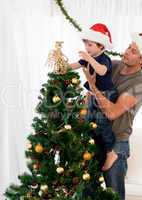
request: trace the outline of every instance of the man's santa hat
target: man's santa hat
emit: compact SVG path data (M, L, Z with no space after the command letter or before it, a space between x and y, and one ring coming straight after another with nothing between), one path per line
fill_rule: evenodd
M141 54L142 54L142 33L133 33L132 36L132 41L135 42Z
M103 45L105 49L110 50L112 49L112 41L110 32L106 26L107 25L105 25L101 23L96 23L98 24L94 24L91 28L90 26L90 29L82 31L81 34L80 33L82 39L85 39L99 43Z

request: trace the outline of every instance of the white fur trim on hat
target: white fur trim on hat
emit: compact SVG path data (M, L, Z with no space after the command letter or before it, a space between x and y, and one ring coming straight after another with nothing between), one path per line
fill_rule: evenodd
M80 35L81 38L84 39L85 39L99 43L103 45L105 49L110 50L114 47L113 46L111 42L109 41L109 37L106 35L102 33L95 31L94 31L90 29L88 30L82 31Z
M142 54L142 36L139 35L139 33L132 33L131 35L133 43L134 42L135 42L141 54Z

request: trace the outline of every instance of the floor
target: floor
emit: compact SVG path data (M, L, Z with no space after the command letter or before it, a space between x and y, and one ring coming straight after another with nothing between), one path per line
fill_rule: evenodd
M142 200L142 196L134 196L130 195L132 196L128 196L127 195L126 200Z

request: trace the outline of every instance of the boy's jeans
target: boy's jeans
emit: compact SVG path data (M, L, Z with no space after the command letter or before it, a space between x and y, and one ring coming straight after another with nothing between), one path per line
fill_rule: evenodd
M116 142L115 146L114 147L114 151L116 151L118 155L118 159L117 160L114 164L109 170L104 173L105 182L107 187L111 187L114 191L118 192L120 196L120 200L125 200L125 178L127 170L127 159L129 156L129 142L127 141L123 141L119 142Z

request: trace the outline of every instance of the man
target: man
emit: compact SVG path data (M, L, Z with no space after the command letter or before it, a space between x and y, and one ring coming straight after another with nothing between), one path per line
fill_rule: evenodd
M107 187L112 187L113 190L119 193L121 200L125 200L125 177L127 169L127 159L129 156L129 137L132 132L132 125L134 117L141 104L142 96L142 73L141 69L142 63L142 34L135 33L132 37L132 42L126 50L123 56L122 61L114 61L113 66L113 79L114 83L118 90L119 96L116 102L114 103L110 101L99 91L94 83L94 78L89 74L88 69L84 71L85 75L88 80L92 92L95 96L99 106L102 111L110 120L114 120L112 128L116 138L116 143L113 149L117 153L118 157L111 168L104 172L104 176ZM99 135L96 139L97 144L101 146Z

